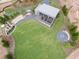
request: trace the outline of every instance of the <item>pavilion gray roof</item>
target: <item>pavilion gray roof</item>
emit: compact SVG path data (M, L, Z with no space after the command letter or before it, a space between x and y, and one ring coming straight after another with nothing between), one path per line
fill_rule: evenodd
M38 7L34 10L36 10L42 13L51 17L56 17L59 11L59 9L46 4L42 4L38 5Z

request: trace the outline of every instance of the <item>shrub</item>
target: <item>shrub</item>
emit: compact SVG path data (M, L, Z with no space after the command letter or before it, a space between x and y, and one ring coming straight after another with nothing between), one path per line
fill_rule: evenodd
M6 55L6 59L13 59L12 55L10 53Z
M64 8L63 6L62 10L65 16L67 16L68 12L68 10L64 4Z
M0 23L4 24L8 21L10 20L9 16L8 16L4 14L3 18L1 15L0 18Z
M4 18L7 20L10 20L9 16L4 14Z
M73 47L75 45L77 40L78 40L79 32L75 31L77 30L77 26L74 25L70 25L69 28L70 36L71 34L71 39L70 43Z
M9 14L8 18L9 16L9 20L13 19L14 18L18 15L20 14L20 12L15 10L16 9L11 8L5 9L5 14Z
M60 15L60 14L59 12L58 15L56 17L57 19Z
M0 23L5 24L6 21L4 17L0 16Z
M64 45L65 48L72 48L72 44L71 46L70 42L65 42Z
M73 46L77 45L76 44L76 42L72 41L70 41L70 45Z
M9 42L5 40L2 40L3 44L3 46L8 48L9 46Z

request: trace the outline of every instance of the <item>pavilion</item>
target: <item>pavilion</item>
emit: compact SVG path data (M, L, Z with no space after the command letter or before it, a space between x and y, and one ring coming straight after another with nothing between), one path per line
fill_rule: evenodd
M59 12L59 9L46 4L41 4L37 6L35 10L35 14L38 18L39 21L44 24L48 26L48 27L52 27L51 26L54 22L55 19Z

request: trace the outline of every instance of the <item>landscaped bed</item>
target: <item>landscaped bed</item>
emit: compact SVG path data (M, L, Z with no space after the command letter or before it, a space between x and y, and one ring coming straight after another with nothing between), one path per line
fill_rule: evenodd
M58 15L61 16L57 18L57 19L51 28L49 28L47 27L35 20L28 20L27 22L27 20L23 22L18 25L17 25L16 29L13 34L12 34L15 40L15 59L65 59L66 56L63 50L61 45L57 39L57 37L56 36L61 27L63 23L63 20L62 15Z

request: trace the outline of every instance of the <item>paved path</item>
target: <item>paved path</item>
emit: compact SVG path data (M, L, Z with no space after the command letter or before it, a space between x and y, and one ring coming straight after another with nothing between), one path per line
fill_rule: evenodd
M5 2L7 3L0 4L0 12L4 11L4 8L8 7L13 4L11 3L13 2Z
M78 49L71 53L66 59L79 59L79 47Z
M0 59L6 59L5 56L7 53L7 49L5 48L1 45L0 46Z
M28 15L30 16L26 15L21 15L17 16L14 20L13 18L12 24L13 22L13 25L18 25L22 22L26 20L32 19L36 19L36 16L34 15Z

